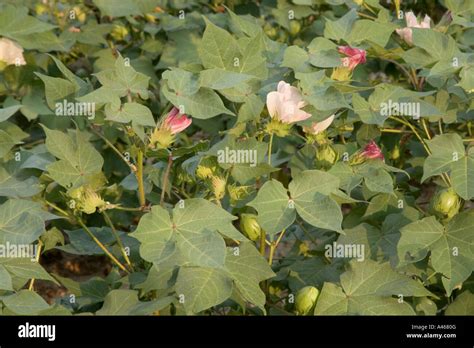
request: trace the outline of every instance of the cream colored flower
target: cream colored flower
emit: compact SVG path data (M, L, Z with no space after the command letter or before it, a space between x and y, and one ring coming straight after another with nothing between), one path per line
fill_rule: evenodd
M419 23L414 13L410 11L410 12L406 13L406 21L407 27L400 29L396 29L397 34L406 42L410 45L413 45L413 39L412 34L413 36L412 28L426 29L430 29L430 24L431 18L426 14L423 21Z
M335 115L331 115L331 116L324 120L320 122L313 122L311 126L305 127L303 127L304 132L309 134L316 135L322 132L328 128L330 126L334 119Z
M304 120L312 116L308 113L300 109L306 105L306 103L303 99L298 89L283 81L280 81L277 88L277 91L270 92L267 96L267 108L269 113L272 118L288 124Z
M22 47L16 43L6 38L0 38L0 60L8 64L6 65L27 65L23 55L23 51L24 51Z

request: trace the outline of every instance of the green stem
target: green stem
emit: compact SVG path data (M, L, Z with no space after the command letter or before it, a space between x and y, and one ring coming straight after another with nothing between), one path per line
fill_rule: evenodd
M62 209L58 207L52 203L48 201L45 198L44 202L49 206L55 210L59 212L65 216L67 217L71 217L69 216L71 215Z
M167 189L171 167L173 162L173 157L171 151L168 156L168 161L167 165L163 179L161 196L160 201L160 205L163 206L164 204L166 191Z
M141 149L138 151L137 162L137 169L136 176L138 184L139 197L139 201L140 205L142 208L146 206L146 202L144 186L143 175L143 152Z
M84 223L81 218L77 217L77 220L79 224L88 234L91 238L104 252L119 268L127 273L130 273L122 263L112 254L110 252L95 236L90 230Z
M274 254L286 230L284 229L280 234L276 241L271 243L270 247L269 258L268 262L270 266L271 266L273 262Z
M265 249L266 239L266 235L265 231L261 230L260 241L260 254L263 256L265 256Z
M38 247L37 254L35 259L37 263L39 263L40 255L41 255L42 243L40 239L38 242ZM29 285L28 289L29 291L33 291L34 288L35 278L32 278Z
M129 258L125 250L125 248L114 226L112 221L106 211L103 211L102 213L106 222L109 226L110 227L115 238L121 250L121 252L127 264L128 264L129 268L133 270L133 267Z
M92 127L92 132L99 137L116 153L121 159L130 169L132 172L136 172L137 168L125 158L119 149L111 142L104 136L99 132L95 130Z
M271 165L271 161L272 147L273 138L274 134L272 133L271 132L270 137L268 148L268 164Z

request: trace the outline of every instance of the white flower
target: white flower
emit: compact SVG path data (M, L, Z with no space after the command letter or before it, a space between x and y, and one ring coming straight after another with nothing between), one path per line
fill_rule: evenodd
M406 27L402 29L396 29L397 34L406 42L410 45L413 45L412 30L411 28L428 29L430 28L430 24L431 18L427 15L426 14L422 22L418 23L417 19L413 12L409 11L411 12L406 13L406 21L407 27Z
M6 38L0 38L0 61L6 62L8 66L12 64L17 65L26 65L26 62L23 56L23 48L16 43Z
M328 128L330 126L334 119L335 115L331 115L331 116L322 121L318 122L313 122L311 126L307 127L303 127L303 129L306 133L316 135L322 132Z
M300 109L306 105L306 103L303 99L298 89L283 81L280 81L276 91L268 93L266 102L268 111L271 117L280 121L288 124L304 120L312 116L308 113Z

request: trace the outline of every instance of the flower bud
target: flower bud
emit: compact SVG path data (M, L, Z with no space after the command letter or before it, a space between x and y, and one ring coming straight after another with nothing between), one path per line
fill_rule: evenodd
M461 198L457 195L453 188L444 189L437 192L431 202L431 211L440 218L447 220L449 220L457 214L461 208L462 202Z
M298 315L306 315L310 313L313 309L316 303L319 294L319 290L312 286L306 286L298 291L295 297L295 310Z
M301 24L299 21L295 20L291 20L289 24L289 32L291 36L296 36L301 30Z
M115 40L119 41L123 41L129 33L128 29L126 27L119 25L114 25L114 26L110 34Z
M324 168L330 168L338 159L338 154L331 145L327 144L321 146L319 146L316 151L316 159L318 163L319 164Z
M242 231L250 240L255 241L260 237L261 233L261 228L257 221L257 216L254 214L247 214L243 213L245 214L241 214L240 222L240 226Z
M221 200L224 197L226 189L226 180L223 178L218 176L214 176L211 178L212 188L213 192L217 200Z
M246 198L250 194L252 187L250 186L238 186L235 184L230 184L232 185L228 185L227 189L229 194L230 200L231 205L235 205L240 201Z
M104 201L99 194L94 191L95 190L88 186L82 186L75 189L69 190L68 194L75 202L75 208L78 210L87 214L91 214L95 213L99 209L105 209L108 203Z

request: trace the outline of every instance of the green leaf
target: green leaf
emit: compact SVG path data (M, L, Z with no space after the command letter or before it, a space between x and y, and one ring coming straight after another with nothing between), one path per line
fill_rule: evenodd
M36 194L41 191L38 179L32 176L30 177L25 176L20 173L10 173L2 166L0 166L0 196L11 197L15 198L26 197L30 197Z
M0 290L2 290L13 291L12 282L11 276L10 275L6 268L1 264L0 265Z
M116 60L113 68L101 71L99 73L95 74L101 84L119 97L124 97L131 93L139 95L142 99L148 99L148 86L150 78L143 74L138 72L131 66L130 62L126 61L121 55Z
M175 250L174 243L170 242L172 234L172 226L169 214L166 210L159 206L153 206L151 212L143 216L140 220L136 230L129 235L137 239L141 242L140 250L140 254L142 258L150 262L157 264L165 260L176 251Z
M70 99L75 93L78 89L75 84L67 80L62 78L52 77L39 73L35 73L43 82L45 86L45 92L46 100L48 105L51 110L56 110L56 101L61 103L66 99Z
M36 240L40 236L44 229L44 220L41 216L31 212L29 210L31 206L28 201L18 200L8 200L7 202L0 206L0 241L3 243L9 242L15 244L28 244Z
M121 123L127 123L132 122L139 125L146 126L156 126L156 123L150 110L148 107L138 103L132 102L130 103L126 103L122 105L118 104L117 105L111 104L106 105L105 109L106 119L107 120L113 121Z
M309 170L301 172L295 176L289 187L290 193L298 213L305 221L316 227L328 229L343 233L341 228L342 218L342 213L337 203L327 195L337 190L339 186L339 179L331 174L317 170Z
M113 290L108 293L104 300L104 303L101 309L96 312L96 315L128 315L131 309L139 303L138 296L138 292L133 290L117 289L118 290Z
M3 302L7 309L11 311L17 315L37 315L40 311L48 309L50 307L40 295L33 291L26 290L22 290L17 293L7 297L3 298Z
M279 181L271 180L265 183L260 189L257 196L249 205L257 210L258 214L258 218L257 219L262 229L271 236L273 236L285 229L294 222L296 215L295 208L290 205L290 200L288 196L287 191Z
M371 260L366 260L360 263L353 259L350 263L350 269L341 275L340 286L332 283L325 283L321 291L315 310L315 315L415 315L414 311L408 303L404 301L400 303L398 299L391 297L401 295L405 297L415 296L420 297L433 295L424 288L422 284L404 275L398 273L393 270L388 263L380 264Z
M232 88L236 86L253 78L251 75L243 74L237 72L227 71L222 69L214 68L213 69L203 70L200 74L200 85L203 87L207 87L213 89L221 89Z
M326 20L324 32L324 37L330 39L338 41L343 40L348 41L347 39L351 31L353 24L358 17L356 10L351 10L339 19L334 21Z
M41 21L34 17L28 15L28 8L21 6L17 7L8 4L2 8L0 15L0 35L8 37L14 40L20 40L30 35L41 32L52 30L54 26L45 22Z
M48 280L58 284L56 280L52 277L49 274L39 263L33 261L29 258L21 258L17 257L13 258L4 258L0 258L0 265L9 272L9 274L26 282L28 280L33 278L37 279Z
M445 311L445 315L449 316L454 315L467 315L472 316L474 312L474 296L473 292L469 290L465 290L460 294L456 297L455 301L450 304Z
M274 277L275 275L264 258L250 242L245 242L234 248L228 248L225 266L230 275L233 279L239 291L246 300L264 310L264 307L266 298L259 285L261 281Z
M401 235L398 245L398 254L401 265L411 262L415 262L424 258L431 250L431 263L435 271L443 275L442 281L448 296L450 296L454 288L458 286L471 275L474 265L474 254L472 248L474 241L474 236L472 233L472 226L474 226L474 214L467 212L456 215L446 227L442 225L432 216L423 219L409 224L400 229Z
M198 313L223 302L231 296L233 286L232 280L225 275L224 271L212 268L190 267L182 267L179 272L176 284L176 293L180 296L184 296L184 306L187 313Z
M219 268L224 265L225 257L225 241L219 234L210 230L202 229L197 232L186 230L180 230L180 233L176 235L177 246L183 256L184 256L192 263L197 266Z
M389 40L391 35L397 26L391 23L379 23L372 20L362 19L355 22L353 26L347 41L352 44L356 44L363 41L367 41L372 42L379 46L384 47L386 46Z
M237 70L234 64L234 58L240 59L241 57L238 44L232 35L223 29L216 26L205 17L206 27L200 44L198 50L202 63L206 69L218 68L231 71L235 71Z
M449 35L430 29L421 29L413 28L413 41L414 45L423 49L431 55L435 60L448 59L449 60L459 52L455 40Z
M102 16L120 17L124 16L137 15L142 14L138 5L138 1L128 0L93 0L94 4L98 7L101 12Z
M226 108L218 94L211 89L207 88L200 88L197 93L191 95L179 94L177 96L176 91L171 91L166 84L163 87L163 94L173 105L178 106L187 114L200 119L207 119L222 114L235 115L234 113Z
M445 134L436 136L432 139L426 141L432 153L424 162L422 182L431 176L438 175L444 172L448 172L452 164L456 158L461 158L465 151L462 139L458 134L454 133Z
M0 122L6 121L9 118L17 112L22 106L23 105L15 105L0 109Z
M463 199L468 200L474 198L474 151L470 155L464 156L456 161L453 162L451 166L451 174L452 184L454 189Z
M104 160L100 154L77 129L75 139L71 136L56 130L51 130L43 126L46 136L46 146L49 152L60 160L46 166L50 176L61 185L65 187L77 187L83 185L100 176Z

